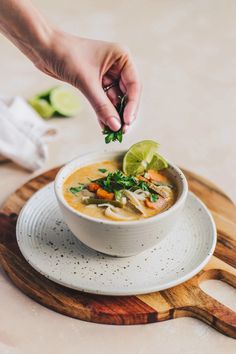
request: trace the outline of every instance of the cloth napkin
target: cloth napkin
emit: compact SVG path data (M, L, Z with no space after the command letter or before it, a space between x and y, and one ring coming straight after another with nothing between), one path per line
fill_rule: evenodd
M41 118L23 98L17 96L13 98L0 97L0 155L13 161L17 164L29 170L33 171L43 166L47 158L48 151L46 142L51 139L56 132L56 130Z

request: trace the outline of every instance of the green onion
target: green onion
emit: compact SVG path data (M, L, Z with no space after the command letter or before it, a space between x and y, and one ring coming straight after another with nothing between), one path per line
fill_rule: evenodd
M104 204L108 204L112 205L116 207L122 208L123 206L123 204L121 202L113 200L101 199L99 199L90 197L85 199L84 199L83 203L87 205L93 204L97 205Z
M115 200L120 201L121 201L122 197L122 192L118 190L114 190L115 196Z

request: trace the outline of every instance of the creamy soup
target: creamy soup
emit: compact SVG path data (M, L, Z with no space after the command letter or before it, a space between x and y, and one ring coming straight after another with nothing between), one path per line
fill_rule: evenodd
M82 167L73 172L65 181L63 187L64 198L69 205L76 210L82 213L95 218L118 221L128 221L137 220L150 217L160 213L170 208L174 203L176 199L176 189L166 170L159 171L149 170L145 174L137 176L126 176L121 170L121 164L117 161L104 161Z

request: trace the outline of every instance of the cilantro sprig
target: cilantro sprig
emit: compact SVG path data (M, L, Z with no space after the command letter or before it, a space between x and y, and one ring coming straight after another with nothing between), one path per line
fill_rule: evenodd
M124 121L123 120L123 115L125 106L127 102L127 96L125 95L119 97L120 100L116 107L117 111L119 114L121 121L121 128L116 132L113 131L107 126L104 128L103 133L105 136L105 143L107 144L113 141L118 141L121 143L123 139L123 134L122 129Z
M148 185L145 181L141 181L136 178L132 176L125 175L122 171L118 170L117 171L108 173L106 177L100 178L93 181L100 185L102 188L110 192L119 191L123 189L127 189L133 191L138 190L136 189L141 189L145 191L148 191Z

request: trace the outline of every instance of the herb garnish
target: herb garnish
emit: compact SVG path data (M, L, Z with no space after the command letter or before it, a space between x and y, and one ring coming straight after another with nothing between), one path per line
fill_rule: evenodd
M144 181L140 181L139 183L139 187L143 190L146 191L150 190L148 188L148 184L145 182Z
M106 173L108 170L104 168L99 168L98 171L100 171L102 173Z
M150 197L150 201L152 202L156 202L158 200L158 196L159 195L155 194L152 193Z
M148 187L147 183L145 181L141 181L136 178L133 176L129 176L125 175L122 171L118 170L117 171L108 173L106 177L100 178L92 181L100 185L102 188L110 192L119 191L122 189L127 189L133 191L140 189L147 191L149 190Z
M105 138L105 143L107 144L111 142L112 141L118 141L121 143L123 138L123 134L122 130L124 121L123 120L123 115L125 106L127 102L127 96L125 95L119 97L120 100L116 107L116 109L119 114L121 121L121 128L116 132L112 131L109 127L106 126L103 131L103 134L106 135Z
M79 192L84 189L85 185L81 183L80 182L80 186L76 187L70 187L69 190L71 193L75 195Z

